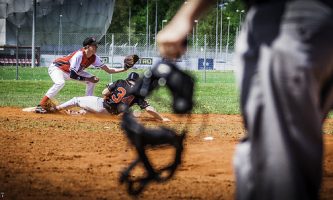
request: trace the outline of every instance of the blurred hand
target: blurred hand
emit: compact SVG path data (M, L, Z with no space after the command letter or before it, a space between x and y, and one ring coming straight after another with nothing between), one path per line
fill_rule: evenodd
M162 120L162 122L169 122L172 121L168 118L164 117Z

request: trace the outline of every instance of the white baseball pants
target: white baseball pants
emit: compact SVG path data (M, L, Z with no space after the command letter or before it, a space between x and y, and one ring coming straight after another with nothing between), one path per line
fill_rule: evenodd
M57 107L58 110L66 109L68 108L75 107L79 107L87 111L94 113L100 113L107 114L108 112L103 106L103 98L98 97L94 96L86 96L84 97L75 97L68 101L58 106Z
M60 90L64 87L66 79L67 80L71 80L70 75L69 73L63 71L58 67L53 64L51 64L48 69L48 71L49 75L54 83L54 85L49 89L45 95L46 96L49 98L52 98L57 95ZM86 96L92 96L94 91L95 85L95 83L92 83L87 81L83 82L84 81L78 81L78 82L87 84L86 85ZM78 75L86 77L91 77L94 76L89 73L84 71L83 71L78 74Z

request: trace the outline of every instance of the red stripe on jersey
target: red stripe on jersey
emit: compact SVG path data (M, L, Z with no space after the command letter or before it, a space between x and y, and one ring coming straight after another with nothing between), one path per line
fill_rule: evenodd
M81 49L76 51L66 56L59 58L56 59L53 63L58 67L65 72L70 72L70 64L69 60L74 56L74 54L78 52L78 51L82 51L83 57L82 55L82 60L80 64L80 69L84 70L84 69L88 67L95 62L96 58L96 56L95 54L88 58L84 50L84 48Z

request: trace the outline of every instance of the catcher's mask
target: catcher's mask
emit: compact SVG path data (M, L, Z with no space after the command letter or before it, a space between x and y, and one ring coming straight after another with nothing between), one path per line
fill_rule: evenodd
M120 183L128 183L128 193L132 195L139 195L150 181L162 182L166 181L173 176L179 164L181 164L181 156L183 149L183 142L187 131L185 129L179 134L174 130L164 127L154 128L147 128L137 122L134 118L132 113L128 110L124 113L121 126L130 142L135 147L139 157L130 164L130 166L121 172ZM193 99L194 81L190 76L177 68L174 64L167 62L160 62L151 69L145 72L143 77L138 80L137 83L131 92L137 96L147 97L153 90L161 86L166 86L172 92L173 100L172 106L175 113L186 114L191 112L193 105ZM146 149L148 146L155 147L170 146L175 148L175 158L171 164L158 170L154 169L146 154ZM140 163L141 161L146 171L146 176L138 177L134 179L130 174L136 165Z

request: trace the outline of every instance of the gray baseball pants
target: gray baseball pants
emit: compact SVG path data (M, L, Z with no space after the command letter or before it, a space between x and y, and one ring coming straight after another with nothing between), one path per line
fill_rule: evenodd
M238 77L241 93L241 108L247 134L237 147L234 159L236 178L236 199L252 199L273 200L318 199L322 176L323 151L322 124L333 104L333 10L316 0L296 0L286 3L280 2L268 3L252 7L248 13L241 33L237 42L237 54L239 67Z

